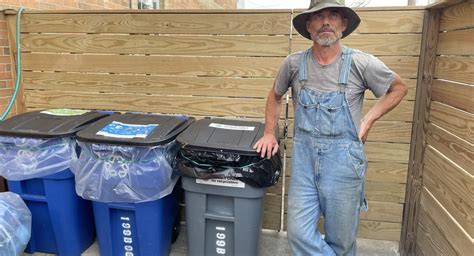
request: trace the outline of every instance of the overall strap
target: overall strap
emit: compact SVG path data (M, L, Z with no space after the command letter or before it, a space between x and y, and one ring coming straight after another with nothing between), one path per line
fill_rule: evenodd
M303 87L306 84L307 80L307 61L309 57L312 52L312 48L309 48L301 54L300 58L299 69L299 80L302 84Z
M350 72L352 61L353 48L344 47L343 49L342 56L342 65L341 65L338 83L341 85L347 85L348 83Z

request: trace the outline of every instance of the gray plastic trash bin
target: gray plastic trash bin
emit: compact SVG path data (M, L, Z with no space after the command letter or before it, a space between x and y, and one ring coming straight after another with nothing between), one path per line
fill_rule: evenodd
M281 167L281 162L278 153L273 159L262 159L253 148L254 143L263 135L264 123L233 120L217 119L203 119L194 123L176 138L181 147L177 160L177 167L183 176L182 185L185 193L188 255L202 256L223 255L249 256L258 255L258 249L265 192L267 187L277 183Z
M249 186L241 187L229 187L217 185L209 185L217 180L202 180L186 177L182 177L182 185L185 193L187 234L188 256L203 255L209 256L218 255L246 255L250 256L254 255L258 255L258 248L265 191L265 188L257 188ZM229 184L235 184L239 182L234 180L230 180ZM226 183L224 179L216 181ZM206 184L199 184L203 182Z

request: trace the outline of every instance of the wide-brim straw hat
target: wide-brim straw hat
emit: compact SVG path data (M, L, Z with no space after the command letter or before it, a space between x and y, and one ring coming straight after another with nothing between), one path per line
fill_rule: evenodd
M307 31L306 22L310 16L311 13L317 12L327 8L337 8L342 12L344 17L348 19L348 23L346 29L342 33L342 38L346 37L356 29L360 23L361 19L351 8L345 6L345 0L311 0L309 8L305 11L293 18L293 25L298 32L304 37L311 40L310 33Z

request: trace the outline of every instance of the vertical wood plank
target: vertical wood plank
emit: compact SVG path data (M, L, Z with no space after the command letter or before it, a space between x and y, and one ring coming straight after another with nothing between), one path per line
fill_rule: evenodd
M417 90L416 94L412 136L412 142L410 148L410 153L408 171L408 177L405 198L404 218L402 228L400 243L400 251L401 255L414 255L416 252L416 237L422 181L422 162L426 141L427 126L429 118L429 111L431 99L431 89L435 67L438 35L440 18L441 14L439 9L430 9L425 11L423 22L423 29L422 46L419 66Z

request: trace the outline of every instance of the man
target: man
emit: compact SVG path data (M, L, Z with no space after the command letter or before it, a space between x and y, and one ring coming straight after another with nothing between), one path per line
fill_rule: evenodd
M293 255L356 255L356 237L360 210L368 210L364 195L365 174L367 166L363 143L375 121L398 105L407 92L406 86L399 76L389 69L378 59L371 55L342 46L340 39L347 36L356 29L360 22L360 18L352 9L345 7L343 0L312 0L309 9L295 17L293 21L294 26L301 35L314 42L311 49L289 55L283 62L267 100L265 118L266 123L264 136L255 144L255 149L264 157L269 157L277 152L278 144L275 135L283 95L291 86L295 115L295 129L292 158L292 174L289 191L288 220L288 238ZM370 89L379 100L362 119L362 106L365 89ZM317 220L324 215L325 238L323 239L317 228Z

